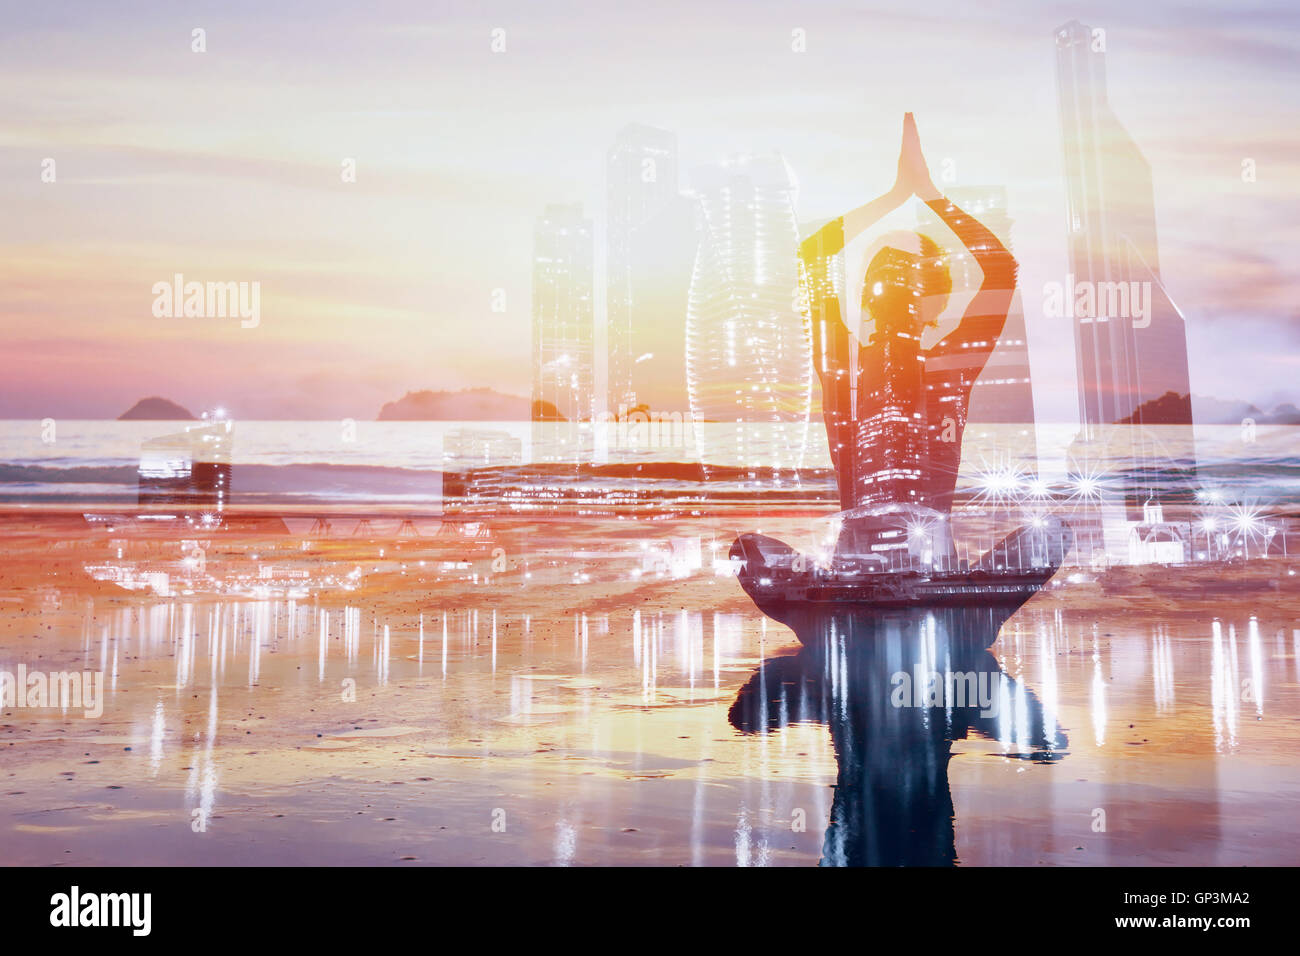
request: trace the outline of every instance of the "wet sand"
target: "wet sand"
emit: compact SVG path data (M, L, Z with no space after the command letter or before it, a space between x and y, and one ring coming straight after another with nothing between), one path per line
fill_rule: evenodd
M89 528L79 514L10 513L0 525L0 669L104 670L103 715L6 707L0 732L0 861L9 864L438 864L815 865L822 859L839 764L827 725L809 720L765 733L741 733L728 717L737 694L770 660L800 652L792 632L759 613L733 578L710 567L738 530L761 530L800 544L812 540L815 514L746 512L717 517L511 521L416 537L386 517L326 539L252 521L206 535L201 576L183 570L191 534L164 528ZM952 742L947 774L958 864L1295 864L1300 800L1300 600L1294 559L1255 566L1215 592L1188 577L1069 584L1063 578L1011 617L991 650L1000 668L1043 703L1069 741L1050 762L1019 741L973 735ZM97 580L85 569L109 565L136 575L171 568L168 596Z

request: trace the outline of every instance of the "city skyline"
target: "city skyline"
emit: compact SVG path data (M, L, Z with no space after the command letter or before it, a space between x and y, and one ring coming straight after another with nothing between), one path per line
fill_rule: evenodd
M297 7L249 31L241 6L207 15L207 52L190 52L192 23L138 3L115 21L86 4L83 19L106 43L70 36L37 9L17 12L4 44L9 92L0 106L4 188L13 210L2 311L15 368L0 394L0 416L107 417L151 393L197 408L226 405L237 418L363 418L409 390L481 387L527 395L531 223L550 201L582 201L599 232L605 217L603 159L618 130L632 120L675 132L682 169L735 152L778 148L800 174L800 221L830 215L887 172L893 160L886 143L901 109L914 108L941 172L952 167L956 185L1003 181L1017 217L1017 245L1040 419L1060 422L1077 417L1072 349L1042 312L1043 284L1065 279L1060 145L1047 42L1073 11L1050 7L983 21L942 5L920 17L877 14L871 40L840 9L811 8L793 25L785 11L758 10L718 50L713 28L683 37L636 13L602 14L583 29L617 39L626 63L567 41L561 13L500 7L507 52L492 54L490 24L452 15L435 31L422 26L415 5L394 4L384 27L360 27L340 8L314 9L310 42L299 42ZM1207 8L1134 10L1100 3L1090 21L1107 29L1110 100L1151 164L1162 248L1160 275L1188 317L1193 393L1270 405L1294 399L1292 308L1283 266L1297 251L1286 184L1295 164L1282 55L1293 25L1264 6L1249 26ZM263 319L255 330L217 319L159 319L150 314L150 286L179 272L199 280L261 282ZM868 94L890 69L921 51L915 28L947 13L962 25L951 37L927 31L922 61L946 64L914 78L904 98ZM976 67L993 57L1018 64L1014 77L1039 76L1043 89L1026 90ZM953 74L994 107L973 118L951 87ZM1207 68L1172 85L1166 66L1191 50ZM595 67L608 81L592 89L569 80L575 62ZM499 325L500 346L486 351L465 330ZM64 106L72 89L89 90L86 114ZM646 63L671 61L684 67L644 80ZM790 49L795 28L806 31L807 53ZM528 88L527 103L511 107L505 92ZM477 77L477 88L437 80L453 75ZM41 182L46 158L58 164L55 182ZM355 183L339 175L348 158L355 161ZM870 72L860 69L863 52L879 53ZM340 50L354 66L326 69ZM1245 158L1258 170L1255 182L1241 178ZM492 311L496 291L505 290L506 312ZM145 69L119 77L124 57ZM141 340L163 361L141 359Z

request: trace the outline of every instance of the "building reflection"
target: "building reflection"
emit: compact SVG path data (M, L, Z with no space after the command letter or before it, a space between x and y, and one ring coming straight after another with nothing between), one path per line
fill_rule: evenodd
M808 721L828 726L839 766L829 824L823 841L822 866L948 866L956 864L953 803L947 774L952 742L975 735L999 742L1006 752L1042 763L1062 758L1068 740L1054 718L1033 693L1005 673L988 649L1012 609L983 606L918 609L884 613L870 609L796 610L783 618L805 644L796 655L768 658L741 689L729 713L730 722L740 732L763 734Z
M237 790L245 733L264 714L282 713L305 749L339 747L363 719L341 692L353 680L375 721L425 727L432 751L481 753L494 773L545 785L567 779L559 761L600 763L615 782L567 795L566 818L577 839L571 860L589 864L599 826L621 831L637 799L662 799L663 862L714 863L733 836L737 863L822 862L827 865L935 865L1034 862L1049 854L1095 865L1199 859L1226 864L1238 859L1234 803L1245 765L1293 714L1299 631L1285 611L1238 604L1221 618L1093 616L1044 601L1013 619L1011 607L802 611L773 617L688 607L596 608L528 600L462 603L463 591L451 587L415 604L383 605L365 591L334 603L315 593L305 599L181 596L126 602L107 595L81 607L80 650L87 665L105 672L107 734L122 715L146 749L150 778L184 787L188 813L221 813L223 791ZM619 781L661 777L695 785L634 799ZM948 770L955 740L965 756L952 792ZM945 697L931 702L921 693L934 673ZM1090 829L1097 808L1110 815L1107 832ZM948 679L964 681L966 697L948 696ZM810 832L791 838L795 810ZM629 805L604 803L608 793L628 793ZM1064 757L1068 729L1069 767L1038 766ZM899 674L910 675L911 698L900 694Z

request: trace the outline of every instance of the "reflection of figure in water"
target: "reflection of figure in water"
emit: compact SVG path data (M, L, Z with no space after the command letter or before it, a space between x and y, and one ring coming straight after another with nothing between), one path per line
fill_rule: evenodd
M731 724L744 733L765 733L795 723L813 721L829 725L839 768L822 857L822 865L939 866L955 864L954 813L947 776L951 741L964 739L972 732L1002 742L1005 748L1044 761L1056 759L1068 741L1034 695L1005 675L987 649L1014 608L980 606L879 612L868 609L802 609L781 616L805 644L795 656L769 658L741 690L730 711Z
M929 175L912 114L907 113L896 182L887 193L821 228L800 246L803 285L808 298L816 368L821 382L825 425L843 510L870 505L920 505L946 514L951 507L971 389L997 343L1010 307L1016 281L1016 261L992 232L942 196ZM955 330L927 349L920 348L924 332L937 324L953 285L941 250L930 237L908 232L888 233L865 269L861 311L874 325L866 345L845 325L831 275L832 260L853 239L914 195L925 201L962 242L984 274L982 284Z

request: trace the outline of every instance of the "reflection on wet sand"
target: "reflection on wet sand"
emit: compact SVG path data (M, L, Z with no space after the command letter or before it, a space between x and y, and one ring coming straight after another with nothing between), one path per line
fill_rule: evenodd
M763 733L812 721L830 728L838 765L830 822L823 847L822 864L840 866L944 866L957 862L948 769L951 743L973 733L998 742L1002 749L1042 761L1058 759L1067 742L1052 716L1032 693L1006 675L988 650L1011 609L987 607L953 607L929 610L879 611L863 608L822 613L803 611L791 624L804 645L796 655L769 659L741 689L728 716L735 729L748 733Z
M0 793L0 843L5 863L407 863L801 865L816 863L1079 864L1291 862L1300 776L1292 762L1300 700L1300 603L1291 584L1298 561L1268 562L1279 587L1169 594L1153 574L1110 583L1057 581L1016 612L954 608L863 617L847 611L785 624L762 615L733 578L704 563L646 557L641 540L729 540L735 533L719 520L685 519L644 529L635 522L591 521L530 530L526 540L499 526L481 557L453 562L444 543L395 537L266 540L235 530L212 531L206 575L234 574L234 592L130 589L81 570L103 563L105 546L145 555L155 538L45 525L8 526L0 556L0 669L102 670L105 710L92 720L77 710L0 708L5 784ZM930 674L965 676L976 700L932 702L921 692ZM797 543L804 515L739 520ZM258 596L259 562L298 584ZM510 568L494 571L494 547L509 554Z

